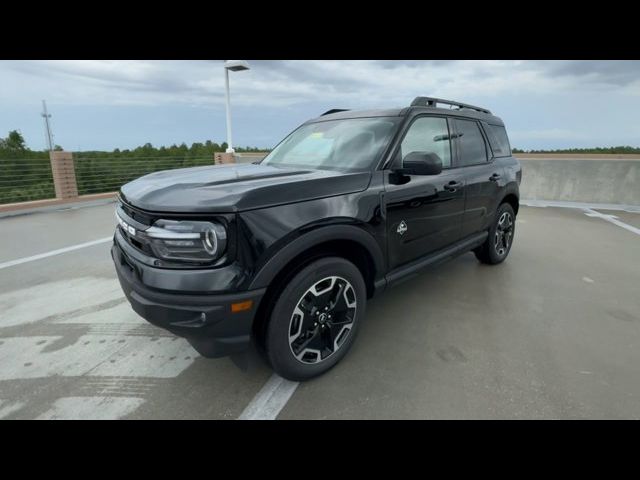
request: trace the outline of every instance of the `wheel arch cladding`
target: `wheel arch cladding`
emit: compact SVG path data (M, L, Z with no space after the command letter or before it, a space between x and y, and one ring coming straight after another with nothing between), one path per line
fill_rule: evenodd
M319 258L330 256L336 256L351 261L362 273L367 291L367 297L371 297L375 290L375 277L384 275L384 258L378 245L370 235L356 227L340 226L336 227L328 227L303 235L283 249L271 259L254 279L254 285L265 284L268 288L259 306L253 324L253 335L260 349L263 341L271 310L279 293L287 282L298 272L306 266ZM266 268L272 262L280 268ZM315 237L315 242L309 242L309 236Z
M273 255L256 274L249 287L251 289L270 287L278 278L286 274L287 270L298 269L307 264L314 259L329 255L339 256L351 261L359 268L367 285L368 294L372 293L375 280L383 275L385 266L384 257L380 247L372 235L358 227L345 225L334 225L315 229L300 236Z
M507 203L511 205L514 211L515 216L516 215L518 214L519 206L519 200L517 196L513 193L509 193L504 197L500 203L500 205L504 203Z

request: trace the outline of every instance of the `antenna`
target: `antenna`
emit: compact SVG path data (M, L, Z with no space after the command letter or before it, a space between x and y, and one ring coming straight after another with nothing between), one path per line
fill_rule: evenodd
M50 126L49 119L51 118L51 114L48 113L45 100L42 100L43 107L43 111L41 115L44 119L46 132L46 137L48 145L48 150L53 152L54 146L53 141L53 137Z

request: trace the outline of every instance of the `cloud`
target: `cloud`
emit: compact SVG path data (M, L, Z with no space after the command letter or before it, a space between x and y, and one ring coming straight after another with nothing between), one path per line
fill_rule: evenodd
M583 61L575 61L553 61L537 62L540 66L543 73L552 77L568 77L578 81L598 83L616 86L627 86L636 83L640 77L640 61L617 60L599 61L595 60Z
M267 145L277 142L281 133L329 108L382 108L406 106L418 95L435 96L485 106L506 120L518 142L533 146L552 141L604 143L615 135L636 144L629 125L639 125L640 97L640 61L400 60L314 60L302 61L250 60L251 71L230 73L232 103L238 131L246 127L246 142ZM0 61L0 112L29 112L30 121L37 122L40 99L45 98L54 114L68 108L83 112L83 118L96 118L96 112L116 108L120 112L123 130L140 129L141 143L145 143L142 121L149 131L155 124L155 115L165 111L161 124L167 129L178 120L167 112L179 110L181 120L190 117L199 122L206 117L224 120L224 73L222 61L75 60L71 61ZM28 129L13 119L0 119L0 127ZM157 131L162 139L176 132L175 128L167 132ZM40 124L32 127L34 138L42 136L35 133ZM140 109L157 112L145 116ZM130 113L136 108L135 125ZM264 118L269 118L270 126L264 126ZM216 131L224 130L224 125L216 125ZM82 121L68 117L70 122Z
M622 86L634 85L640 77L640 61L550 61L546 62L490 61L281 61L260 60L251 62L252 71L231 74L233 103L243 105L284 106L323 101L358 107L404 105L416 95L427 94L465 99L472 97L492 97L507 93L542 93L546 91L570 91L580 85L587 89L595 83ZM224 100L222 61L90 61L8 61L0 66L3 86L0 101L13 102L30 97L37 92L55 102L84 105L220 105Z

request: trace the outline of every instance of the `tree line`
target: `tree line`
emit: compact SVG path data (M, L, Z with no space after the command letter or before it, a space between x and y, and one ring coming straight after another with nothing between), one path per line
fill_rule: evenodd
M226 151L228 146L226 142L219 144L208 140L202 143L197 141L188 146L184 143L177 145L155 147L150 143L131 149L122 149L117 148L112 151L82 151L74 152L74 156L78 158L129 158L152 157L197 157L212 156L216 153ZM5 139L0 137L0 160L25 158L34 159L49 159L49 152L45 150L32 150L28 147L22 134L16 130L12 130ZM236 147L235 151L240 153L265 151L256 147ZM60 146L56 145L53 150L64 150Z
M554 153L559 154L563 153L572 154L640 154L640 147L622 146L616 146L614 147L602 147L578 148L539 150L532 149L530 150L523 150L516 148L511 149L513 153L547 153L549 154Z

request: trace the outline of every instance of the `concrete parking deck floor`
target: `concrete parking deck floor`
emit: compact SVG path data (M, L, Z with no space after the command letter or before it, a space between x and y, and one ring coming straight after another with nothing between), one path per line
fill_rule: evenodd
M349 355L327 375L303 384L288 384L273 415L281 419L486 418L640 418L640 235L600 218L587 216L583 210L559 208L522 208L518 217L515 243L507 262L495 268L479 264L472 253L422 273L369 303L367 318ZM7 262L110 236L114 228L113 205L0 218L0 418L122 418L235 419L275 382L270 369L252 352L244 372L230 359L202 359L186 342L144 322L130 308L120 290L110 258L108 241L55 255L8 266ZM640 228L640 214L602 211L627 224Z

